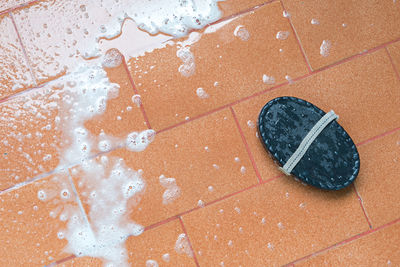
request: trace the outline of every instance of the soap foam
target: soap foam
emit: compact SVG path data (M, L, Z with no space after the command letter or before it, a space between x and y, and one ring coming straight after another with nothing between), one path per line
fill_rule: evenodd
M68 223L68 228L65 232L65 237L68 241L66 252L72 253L80 257L85 256L96 257L104 259L106 264L113 264L116 266L127 266L127 253L124 244L127 237L140 235L143 231L143 227L129 220L129 208L138 203L145 188L145 184L140 172L135 171L127 167L122 159L115 158L103 159L96 160L92 159L84 162L81 167L80 180L82 183L83 192L90 193L87 203L89 206L88 216L86 220L76 215L75 219L70 219Z
M177 186L175 178L168 178L163 175L162 174L159 178L159 181L161 185L165 188L166 188L165 192L163 194L163 204L166 205L171 203L177 199L180 195L181 194L181 190L179 186Z
M320 51L320 55L324 57L328 57L330 53L331 46L331 42L328 40L323 40L322 44L321 42Z

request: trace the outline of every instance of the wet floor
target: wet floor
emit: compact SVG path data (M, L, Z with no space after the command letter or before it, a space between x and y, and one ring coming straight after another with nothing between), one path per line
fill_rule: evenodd
M400 144L400 2L391 0L379 1L267 1L257 0L235 1L171 1L103 0L98 3L83 0L63 1L2 0L0 4L0 253L0 266L305 266L400 265L400 181L398 171ZM339 121L356 143L361 159L361 171L353 186L337 192L326 192L310 187L282 174L266 153L258 137L256 123L260 109L272 98L288 95L306 99L326 111L333 109L340 117Z

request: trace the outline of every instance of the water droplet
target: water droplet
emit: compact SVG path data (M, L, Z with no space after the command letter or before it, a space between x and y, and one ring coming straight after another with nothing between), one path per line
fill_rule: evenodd
M317 19L313 18L312 20L311 18L311 24L314 25L319 25L320 23Z
M290 33L287 31L279 31L276 35L276 39L281 40L285 40L289 37Z
M323 40L323 41L320 47L320 52L321 56L326 57L328 57L330 53L331 46L331 42L328 40Z

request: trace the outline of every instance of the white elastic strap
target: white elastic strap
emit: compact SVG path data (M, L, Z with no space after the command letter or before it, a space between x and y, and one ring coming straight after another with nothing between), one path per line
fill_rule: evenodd
M304 138L297 149L281 169L286 175L290 175L293 169L298 163L302 158L312 143L318 136L327 125L332 121L339 118L332 109L331 111L327 113L318 121Z

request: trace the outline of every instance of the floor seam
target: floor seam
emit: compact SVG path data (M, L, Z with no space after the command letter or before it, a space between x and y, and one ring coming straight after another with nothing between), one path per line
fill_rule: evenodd
M131 86L133 90L136 95L140 95L136 87L135 83L131 74L129 70L129 68L125 59L125 56L123 59L124 68L128 76ZM148 118L147 114L145 110L143 102L141 100L140 104L140 108L148 129L152 129L151 125Z
M16 33L21 46L22 51L24 55L26 63L27 63L29 70L35 86L36 87L38 86L37 79L33 70L31 61L30 60L26 51L25 44L24 44L18 29L16 22L12 13L13 12L9 12L9 15L11 19Z
M193 248L192 242L191 242L185 226L183 220L181 216L179 216L179 221L183 231L186 236L187 240L189 244L190 249L193 255L193 258L197 267L200 267L196 254Z
M387 46L385 46L385 50L388 56L394 71L396 75L400 82L400 74L395 65L392 57L389 51Z
M357 199L359 200L360 206L362 210L367 223L370 229L373 229L373 227L370 219L368 215L362 199L356 187L355 183L353 183L352 186L353 189L355 194L356 194Z
M288 20L295 37L297 43L299 47L302 54L303 58L304 59L309 73L312 73L313 71L313 70L310 63L308 58L305 52L305 50L302 44L299 36L295 28L292 20L290 16L289 16ZM284 11L286 11L286 9L282 0L279 0L280 3Z
M325 252L333 250L333 249L341 247L351 242L359 239L364 237L395 224L400 222L400 218L397 219L390 222L380 226L374 229L370 229L350 237L346 239L324 248L317 251L309 254L303 257L297 259L291 262L284 265L282 266L289 266L294 265L297 263L302 262L312 257L320 255Z
M237 117L231 105L230 110L231 112L240 135L243 143L247 152L249 158L252 164L254 170L258 179L258 183L262 183L262 179L259 171L253 156L249 146L240 125Z

